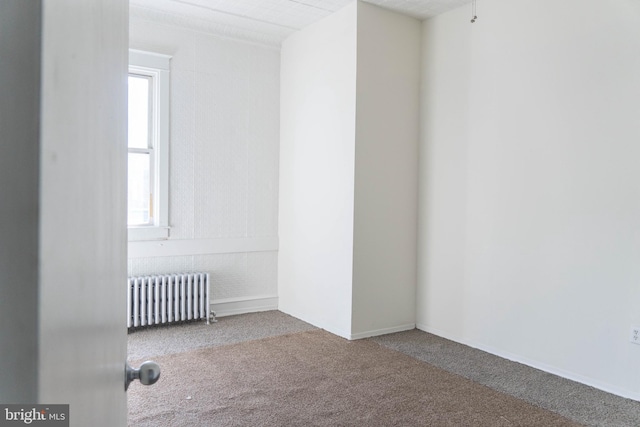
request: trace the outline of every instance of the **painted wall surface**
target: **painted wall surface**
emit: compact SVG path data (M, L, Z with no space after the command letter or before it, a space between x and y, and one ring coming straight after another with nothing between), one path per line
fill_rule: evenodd
M129 275L158 274L182 271L207 271L212 277L212 307L218 315L277 308L278 189L279 105L279 80L280 52L274 48L216 36L181 27L157 23L133 13L130 22L130 48L171 55L170 192L170 240L129 243Z
M415 309L418 160L421 26L420 21L360 1L358 5L357 31L356 155L355 162L355 195L353 269L352 337L376 335L415 327Z
M44 0L42 4L42 56L40 146L39 300L38 403L70 403L70 426L106 425L126 426L126 397L123 385L123 372L126 355L126 327L124 322L126 293L120 285L126 282L126 94L128 15L128 1L94 0L79 2L72 0Z
M356 31L357 7L354 3L340 11L294 34L283 43L281 53L281 116L279 235L280 239L278 281L279 309L343 337L349 337L351 329L351 302L354 194L356 60Z
M423 26L422 139L420 149L419 267L417 297L418 326L422 329L625 396L640 399L640 347L629 342L629 326L640 323L640 169L636 166L640 153L640 60L640 3L629 0L569 0L565 1L487 0L482 3L477 23L470 25L468 7L426 21Z
M0 222L0 293L0 344L0 402L7 403L35 402L37 398L37 338L38 316L37 310L25 310L25 307L36 307L38 303L38 274L39 160L40 57L41 2L37 1L27 2L12 0L0 2L0 70L0 128L4 136L0 148Z

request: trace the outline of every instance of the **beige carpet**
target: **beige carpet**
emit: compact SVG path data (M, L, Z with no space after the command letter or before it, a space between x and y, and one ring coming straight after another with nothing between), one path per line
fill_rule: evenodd
M579 425L558 415L443 370L368 340L348 341L320 330L315 330L236 344L162 356L155 359L162 367L162 378L154 386L146 387L134 382L128 392L130 426L471 426L574 426Z

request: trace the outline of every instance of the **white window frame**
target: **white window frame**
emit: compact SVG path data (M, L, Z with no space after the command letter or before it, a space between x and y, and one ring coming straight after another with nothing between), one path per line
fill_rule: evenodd
M169 231L169 141L170 69L171 56L143 51L129 49L129 74L137 74L151 77L153 95L152 108L152 147L150 151L153 155L152 168L153 181L151 190L153 195L153 223L148 225L134 226L128 226L128 241L169 239Z

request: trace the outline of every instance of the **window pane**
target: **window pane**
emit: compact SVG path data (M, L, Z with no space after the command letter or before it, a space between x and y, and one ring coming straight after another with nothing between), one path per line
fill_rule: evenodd
M129 147L138 148L150 148L149 139L150 111L149 103L150 78L145 76L129 75L128 80L128 143Z
M148 153L128 153L128 225L146 225L151 223L151 208L152 202L151 198L150 175L150 167L151 155Z

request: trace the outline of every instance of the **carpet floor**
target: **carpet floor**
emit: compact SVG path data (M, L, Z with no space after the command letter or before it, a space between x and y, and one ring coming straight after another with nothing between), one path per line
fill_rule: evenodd
M232 344L201 348L153 357L162 367L161 379L153 387L145 387L136 382L131 385L128 394L130 426L421 426L575 426L579 424L554 413L384 346L372 340L347 341L321 330L314 329ZM135 366L141 364L141 360L131 360Z

